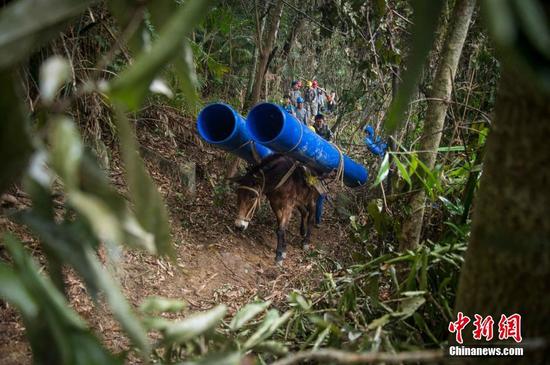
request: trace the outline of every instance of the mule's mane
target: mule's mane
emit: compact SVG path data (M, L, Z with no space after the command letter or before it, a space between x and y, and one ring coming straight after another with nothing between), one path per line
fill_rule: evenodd
M280 160L284 159L290 161L290 158L282 154L278 153L270 155L261 161L260 164L256 165L247 171L247 173L242 178L251 177L261 170L265 172L267 170L268 170Z

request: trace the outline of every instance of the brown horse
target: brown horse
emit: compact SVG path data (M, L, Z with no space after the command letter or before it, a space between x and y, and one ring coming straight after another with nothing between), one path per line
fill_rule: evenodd
M308 249L312 230L314 223L316 201L319 194L314 188L307 184L306 177L307 168L296 161L284 155L274 154L264 159L261 163L250 170L243 176L231 180L238 182L237 194L238 216L235 222L235 226L242 230L246 229L256 210L260 204L262 195L265 194L277 219L277 226L276 233L277 237L276 262L281 264L286 255L285 231L290 221L294 208L298 209L301 214L301 220L300 233L303 238L302 243L303 249Z

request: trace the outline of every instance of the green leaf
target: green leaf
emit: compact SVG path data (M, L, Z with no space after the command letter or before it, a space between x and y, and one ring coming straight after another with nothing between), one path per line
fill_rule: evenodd
M31 295L26 290L23 283L13 270L3 263L0 263L0 296L18 308L26 317L35 318L38 313L38 307Z
M192 50L188 40L184 39L182 45L181 57L177 58L175 64L180 83L179 83L181 88L188 100L186 101L189 106L193 107L198 100L196 89L198 86L198 80L194 63Z
M249 349L255 346L261 342L265 340L275 332L291 315L293 311L288 311L280 317L279 313L275 309L271 309L267 314L262 323L255 333L243 344L243 349Z
M49 139L52 146L50 156L50 161L52 166L64 182L66 189L71 190L78 189L79 181L79 171L80 163L83 153L83 147L81 142L80 135L73 122L68 117L60 117L53 121Z
M52 56L42 63L40 70L40 91L42 100L48 104L53 102L61 86L71 78L71 65L65 58L58 56Z
M194 338L212 329L219 324L225 315L227 308L225 305L218 305L218 306L206 312L193 315L181 321L172 324L164 330L165 340L169 343L174 343L179 344Z
M376 186L382 182L387 176L388 175L390 166L389 161L389 154L385 154L383 160L379 169L378 174L372 187Z
M0 195L21 175L25 168L31 155L33 149L27 128L28 127L26 115L18 94L14 77L16 74L15 70L0 70L0 115L3 119L0 123L0 163L2 167L0 170ZM0 27L0 39L4 36ZM3 51L0 50L0 60L3 56Z
M331 328L330 324L329 326L322 331L318 336L314 344L313 349L314 350L318 349L322 344L326 337L330 334Z
M390 314L386 314L374 320L368 324L367 328L370 330L375 329L379 327L382 327L390 321L391 316Z
M148 339L145 330L135 316L133 311L123 294L118 284L105 269L99 261L97 257L90 247L84 247L84 254L88 265L95 275L95 281L99 287L103 290L106 299L112 311L114 316L120 323L133 342L145 355L150 352Z
M412 186L412 182L409 174L406 168L405 167L397 157L397 156L394 155L394 161L402 178L406 181L410 188Z
M111 92L111 96L114 100L123 104L128 108L133 110L137 109L146 94L149 87L159 71L181 52L182 46L182 42L207 12L213 0L190 0L185 2L170 19L162 30L158 39L154 42L150 52L143 51L137 58L133 64L121 74L119 78L114 81ZM189 78L185 84L191 80L191 75ZM185 62L189 65L188 61Z
M409 100L413 94L418 82L425 61L432 47L433 42L435 38L440 13L445 1L439 0L416 0L412 2L413 12L412 40L410 48L411 52L407 60L402 82L398 89L397 96L392 102L388 112L388 116L385 122L385 129L387 133L392 133L404 120L404 113L408 107Z
M34 362L41 363L90 364L106 364L111 365L122 364L122 359L113 357L93 335L84 322L70 307L63 296L44 275L40 273L36 264L24 250L21 243L8 234L5 238L5 244L13 259L14 263L13 277L11 283L0 287L0 295L6 288L13 292L6 298L21 309L28 338L32 348ZM27 292L27 298L15 298L16 293L23 290ZM31 303L35 304L41 320L37 320L35 311L28 308ZM20 299L24 299L28 301L23 307L16 302ZM0 264L0 272L5 274L5 266ZM9 285L17 285L17 289L12 287Z
M548 13L546 13L542 2L535 0L516 0L515 3L518 16L521 22L523 31L527 36L531 44L548 58L550 58L550 31Z
M255 352L260 353L270 353L275 355L282 356L286 355L289 352L288 347L281 343L276 341L264 341L254 347Z
M271 301L260 303L250 303L246 305L237 313L229 324L229 328L233 331L237 330L244 326L246 323L268 308L271 303Z
M174 299L164 298L156 296L152 296L147 298L141 303L140 307L140 311L147 313L155 313L174 312L178 312L184 309L186 306L185 302L180 300Z
M401 301L400 311L394 313L391 315L400 317L403 319L407 318L414 314L426 301L424 297L420 296L414 296L412 297L407 297Z
M146 170L144 165L137 151L138 145L134 134L124 113L117 109L117 124L119 132L121 150L123 159L125 164L126 173L130 196L135 208L135 214L140 225L148 232L154 235L154 242L158 253L174 257L174 249L170 241L170 228L168 220L168 213L163 200L157 188L152 181Z
M195 361L191 361L183 362L182 365L241 365L241 360L243 356L240 352L236 351L236 352L216 354L206 356L199 360Z
M62 29L68 20L84 11L94 1L86 0L51 0L47 1L25 0L17 0L0 9L0 70L24 59L33 51L50 39L58 36L58 32Z

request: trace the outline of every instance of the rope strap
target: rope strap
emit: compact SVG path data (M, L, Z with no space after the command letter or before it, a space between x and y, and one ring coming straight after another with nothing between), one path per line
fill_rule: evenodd
M251 148L251 150L252 156L257 163L261 163L261 159L256 148L256 146L253 140L247 140L249 141L245 142L238 147L228 152L233 153L250 144L252 145Z
M279 182L274 188L273 191L277 190L279 188L285 183L286 183L295 170L297 166L297 164L298 163L294 162L290 169L287 172L282 178Z

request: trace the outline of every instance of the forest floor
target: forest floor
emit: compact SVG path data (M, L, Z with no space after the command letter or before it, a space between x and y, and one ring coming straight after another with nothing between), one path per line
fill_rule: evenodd
M147 167L167 202L170 212L173 242L176 246L176 261L171 261L134 250L124 250L116 267L116 274L129 301L137 307L144 298L155 295L184 300L188 304L186 312L204 310L220 303L228 305L230 314L252 299L273 300L275 305L284 302L287 294L293 290L300 290L319 283L323 276L323 262L335 260L351 253L338 246L348 241L346 227L340 224L331 205L327 204L323 225L312 233L312 250L305 252L300 248L297 217L295 213L289 237L288 255L282 268L274 264L274 252L276 244L275 219L268 205L264 203L245 233L232 229L236 211L233 189L222 182L227 167L226 153L215 151L201 142L194 131L194 121L179 116L174 110L151 108L147 117L138 121L138 135ZM101 301L96 305L91 300L81 280L71 271L67 270L66 283L71 304L80 315L91 323L94 329L110 348L116 351L127 349L128 341ZM30 349L24 338L24 327L14 308L0 302L0 364L19 364L31 362ZM0 232L13 232L22 239L41 265L45 265L38 241L27 231L0 215ZM193 199L185 191L177 169L190 161L196 164L196 195ZM1 211L23 209L30 204L28 197L17 189L0 199ZM106 142L112 155L110 161L110 175L114 184L124 191L123 170L119 162L116 144ZM0 256L7 256L0 245Z

